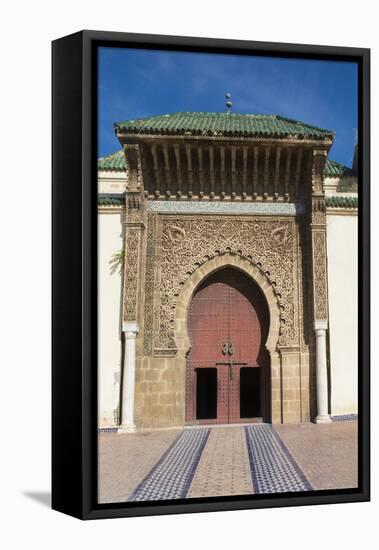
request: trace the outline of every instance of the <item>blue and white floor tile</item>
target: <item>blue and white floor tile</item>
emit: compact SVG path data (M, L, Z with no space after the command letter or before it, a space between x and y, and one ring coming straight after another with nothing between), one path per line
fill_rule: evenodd
M163 455L159 461L146 477L137 487L128 500L131 501L145 501L177 499L186 497L201 456L208 439L210 429L204 428L189 430L184 430Z
M255 425L245 427L246 436L252 479L255 493L274 493L304 491L312 490L311 486L283 443L272 427L272 426L265 424Z

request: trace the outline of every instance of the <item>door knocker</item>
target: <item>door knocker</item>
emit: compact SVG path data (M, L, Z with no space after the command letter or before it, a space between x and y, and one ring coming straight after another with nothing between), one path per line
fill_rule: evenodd
M232 343L228 342L225 342L223 346L223 348L222 353L225 355L229 355L229 356L233 355L234 351L234 347Z

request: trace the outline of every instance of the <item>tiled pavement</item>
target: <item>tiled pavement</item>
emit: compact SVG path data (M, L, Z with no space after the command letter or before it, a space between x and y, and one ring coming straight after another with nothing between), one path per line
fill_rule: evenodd
M254 492L252 482L245 436L243 427L226 427L222 428L212 429L206 446L203 453L189 490L187 497L198 497L232 495L252 494Z
M178 429L168 430L144 431L134 434L101 433L99 437L99 503L130 501L185 498L310 490L308 489L349 488L357 486L357 421L345 421L322 425L309 424L272 426L267 424L258 424L247 426Z
M99 452L98 489L100 502L125 502L140 482L152 469L182 430L159 430L161 431L143 432L132 434L103 433L99 437Z
M312 487L316 489L335 489L356 487L358 482L357 455L357 421L340 421L322 425L313 424L280 426L275 428L284 443L294 459L305 474Z

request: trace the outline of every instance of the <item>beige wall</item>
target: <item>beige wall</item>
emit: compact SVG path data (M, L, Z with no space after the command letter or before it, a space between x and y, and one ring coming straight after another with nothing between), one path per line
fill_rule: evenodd
M98 426L102 428L115 426L114 412L118 405L120 389L121 342L120 333L121 275L118 269L112 274L109 262L114 253L122 249L122 215L119 210L100 209L98 216L98 389Z
M353 211L327 215L327 223L328 275L330 328L329 333L330 355L331 395L331 415L338 415L357 412L357 386L358 368L357 357L358 335L357 317L358 297L357 257L358 253L357 244L357 224L358 218Z

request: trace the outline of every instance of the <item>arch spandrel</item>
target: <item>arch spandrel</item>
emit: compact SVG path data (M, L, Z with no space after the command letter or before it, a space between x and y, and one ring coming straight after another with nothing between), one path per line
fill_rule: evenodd
M290 219L245 218L204 216L200 218L189 216L181 219L165 216L161 220L158 237L161 250L160 259L160 302L155 310L160 312L154 345L155 349L172 349L176 348L173 330L175 306L183 286L194 271L204 266L209 260L227 255L243 258L255 266L261 275L265 275L267 279L264 284L271 284L279 304L281 325L279 339L282 346L298 346L299 338L299 326L295 311L294 298L297 292L294 271L295 267L296 229L294 220Z

